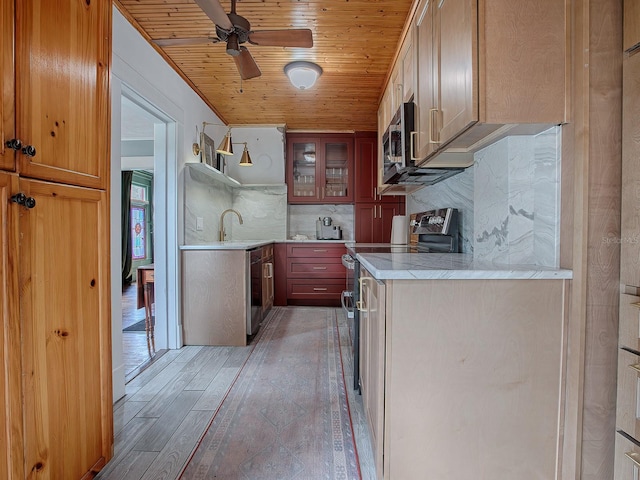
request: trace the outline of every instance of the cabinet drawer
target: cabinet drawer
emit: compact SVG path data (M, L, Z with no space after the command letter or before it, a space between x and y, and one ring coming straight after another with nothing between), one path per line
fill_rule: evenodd
M640 424L638 419L640 412L640 408L638 392L640 388L640 357L623 349L619 349L618 364L617 408L616 427L624 431L635 438L640 439Z
M325 244L301 245L295 244L293 245L288 245L288 257L306 257L311 259L321 257L334 257L340 259L342 254L346 253L346 247L342 244L334 245Z
M640 302L640 297L623 293L620 296L620 307L619 316L620 320L619 329L619 345L640 351L640 307L633 304Z
M637 480L640 476L640 448L634 443L618 432L615 437L615 469L614 480Z
M287 276L290 278L335 278L342 279L343 284L346 278L346 271L340 260L331 258L320 262L307 261L306 259L296 259L288 261L288 271Z
M345 281L340 279L328 279L324 280L287 280L288 299L331 299L340 298L342 292L345 288Z

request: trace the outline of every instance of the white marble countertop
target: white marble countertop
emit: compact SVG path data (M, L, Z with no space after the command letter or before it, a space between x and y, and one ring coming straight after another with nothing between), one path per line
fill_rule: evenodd
M475 260L471 254L445 253L364 253L357 254L357 258L366 269L376 278L382 280L448 279L450 280L469 279L572 279L572 270L537 266L500 263Z
M197 244L183 245L178 248L181 250L249 250L273 243L323 243L344 244L346 240L319 240L315 239L299 240L288 239L284 240L267 240L245 241L236 241L212 242L204 244Z
M213 242L204 244L180 245L180 250L249 250L277 242L274 240L265 240L261 241L235 241Z

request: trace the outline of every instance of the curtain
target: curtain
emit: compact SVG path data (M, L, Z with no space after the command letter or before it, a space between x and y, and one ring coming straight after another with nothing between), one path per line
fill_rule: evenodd
M130 212L131 204L131 197L130 193L133 175L133 171L122 171L121 209L122 255L122 282L123 286L131 284L132 280L132 276L131 272L132 262L131 229L131 216Z

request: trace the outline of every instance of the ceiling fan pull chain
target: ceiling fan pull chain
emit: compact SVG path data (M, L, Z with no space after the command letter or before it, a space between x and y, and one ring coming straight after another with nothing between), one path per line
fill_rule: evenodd
M242 82L242 75L240 78L240 91L241 95L243 93Z

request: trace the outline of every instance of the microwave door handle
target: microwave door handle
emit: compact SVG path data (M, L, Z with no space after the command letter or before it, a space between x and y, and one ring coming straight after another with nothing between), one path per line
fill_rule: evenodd
M414 139L418 132L416 131L411 131L410 134L410 154L411 160L415 160L413 161L419 160L418 158L414 156L414 150L415 152L414 145Z

